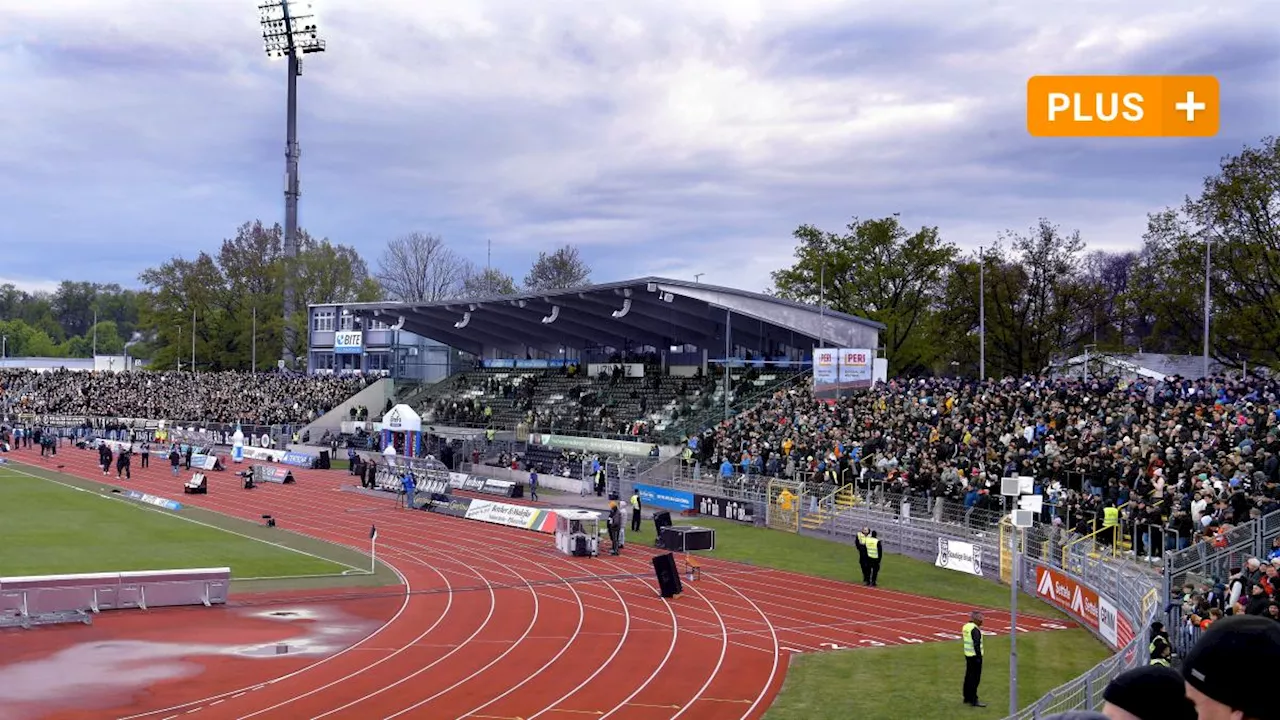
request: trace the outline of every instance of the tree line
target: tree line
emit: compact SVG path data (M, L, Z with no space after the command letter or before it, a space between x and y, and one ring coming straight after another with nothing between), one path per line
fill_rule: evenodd
M1140 251L1131 252L1090 251L1080 235L1042 218L1026 231L1001 233L979 252L962 252L934 227L906 228L897 216L853 221L838 233L803 224L794 234L797 246L794 265L772 273L774 294L883 322L882 349L893 374L978 374L980 310L985 304L986 370L989 377L1018 376L1041 371L1056 358L1076 354L1091 346L1098 351L1199 354L1202 350L1207 247L1211 319L1210 354L1223 364L1276 366L1280 349L1280 139L1272 137L1222 161L1218 171L1180 205L1151 214Z
M1090 251L1080 234L1043 219L1024 231L1001 233L979 252L963 252L935 227L908 228L898 216L854 220L837 233L804 224L795 231L795 263L772 274L774 294L885 323L882 346L893 374L978 374L980 308L985 304L986 374L997 377L1039 372L1056 357L1081 352L1087 344L1100 351L1198 354L1201 349L1206 244L1211 251L1212 356L1227 364L1277 365L1280 342L1280 139L1269 138L1226 159L1182 205L1151 214L1141 248L1132 252ZM287 320L297 328L294 357L307 357L307 304L388 300L431 302L577 287L591 283L591 269L572 244L539 255L520 282L497 268L477 266L438 236L414 232L389 241L372 269L354 248L299 231L299 253L291 262L284 258L282 228L256 221L243 224L215 252L175 258L140 273L141 289L64 280L54 292L25 292L11 285L0 286L0 333L11 356L90 357L95 343L99 354L127 353L166 368L189 362L194 333L197 362L206 369L249 369L255 345L261 368L283 354L283 278L294 277L299 311Z
M186 368L194 354L199 369L250 369L256 356L259 370L273 365L282 354L285 322L297 329L293 357L307 358L308 304L390 301L423 302L510 295L518 292L569 288L589 284L591 271L576 247L569 245L539 255L520 284L498 268L479 268L435 235L412 233L389 241L373 270L353 247L317 238L300 228L297 257L289 261L283 254L283 228L255 221L245 223L213 253L201 252L192 258L178 256L140 273L141 289L128 289L115 284L63 281L54 292L27 292L10 284L0 285L0 333L7 356L84 358L125 353L165 368ZM284 278L293 276L298 311L286 321L283 313Z

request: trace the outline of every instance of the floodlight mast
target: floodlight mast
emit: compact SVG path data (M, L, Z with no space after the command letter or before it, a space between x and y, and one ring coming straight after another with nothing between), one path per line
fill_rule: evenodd
M299 167L300 149L297 140L297 80L302 70L300 54L324 52L325 41L319 38L316 22L309 3L298 0L270 0L258 6L265 50L269 58L288 58L287 103L285 205L285 219L283 252L287 266L283 280L284 339L281 357L286 367L292 367L295 359L293 348L296 342L296 329L292 321L296 311L293 263L297 256L298 201L300 196Z

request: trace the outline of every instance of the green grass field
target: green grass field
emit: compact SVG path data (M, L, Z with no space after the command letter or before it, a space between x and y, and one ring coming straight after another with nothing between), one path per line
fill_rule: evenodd
M370 576L367 556L348 548L189 506L175 512L127 500L103 484L30 467L9 465L0 468L0 508L4 518L0 525L0 576L9 576L216 567L230 567L236 591L397 584L394 574L384 566Z
M781 693L766 715L766 720L898 720L950 720L956 713L979 720L1006 717L1008 709L1009 683L1008 678L1009 637L990 637L981 694L988 709L963 707L960 697L964 666L959 641L794 655ZM702 517L675 522L715 528L718 548L710 556L849 582L861 582L856 550L848 544ZM1019 634L1019 702L1026 706L1055 687L1084 673L1111 653L1100 641L1083 629ZM1008 608L1008 587L900 555L888 554L883 560L880 587L987 608ZM1025 594L1021 597L1020 611L1055 619L1067 618L1055 608ZM653 543L652 523L645 522L640 533L628 532L627 542Z

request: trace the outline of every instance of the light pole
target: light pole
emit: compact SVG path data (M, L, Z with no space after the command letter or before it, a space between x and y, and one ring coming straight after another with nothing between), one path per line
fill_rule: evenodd
M285 217L283 252L286 265L291 265L297 257L297 217L300 188L298 170L300 151L297 139L297 79L302 73L301 54L325 51L325 41L319 38L315 17L310 3L297 0L269 0L259 6L260 19L265 50L269 58L288 58L287 91ZM291 269L285 269L283 292L284 336L282 359L291 367L294 359L292 350L296 339L296 330L290 323L295 310L295 290Z
M1203 377L1208 379L1210 372L1210 328L1211 306L1211 240L1206 234L1205 241L1205 264L1203 312Z
M700 278L706 273L697 273L695 274L694 275L694 279L695 283L700 284Z
M1089 353L1091 348L1096 350L1097 344L1086 344L1084 347L1084 367L1082 379L1086 381L1089 379L1090 375L1089 361L1090 357Z
M985 248L980 245L979 256L979 326L980 346L979 377L980 381L985 381L985 266Z

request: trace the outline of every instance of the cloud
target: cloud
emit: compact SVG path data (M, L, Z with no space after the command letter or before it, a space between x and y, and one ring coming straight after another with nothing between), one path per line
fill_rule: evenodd
M439 233L478 262L492 239L495 264L520 278L537 252L568 242L580 244L600 281L657 272L759 290L791 255L790 232L802 222L838 228L850 219L900 212L909 225L940 225L945 237L968 248L990 243L999 230L1028 228L1040 215L1080 232L1095 248L1135 247L1148 213L1194 192L1220 159L1280 126L1275 77L1280 65L1276 32L1257 22L1270 3L1248 0L1208 7L1192 0L1113 2L1082 0L1048 6L997 0L982 3L718 0L592 6L558 0L430 3L388 0L375 4L331 0L318 6L327 52L306 57L299 85L304 227L377 257L386 238L413 230ZM178 4L149 0L69 0L57 3L19 3L0 25L0 133L0 236L7 239L2 272L20 277L133 282L142 267L216 245L246 219L281 220L284 67L263 59L253 9L218 3ZM1222 134L1209 140L1036 140L1024 132L1023 95L1030 74L1217 74L1224 92Z

